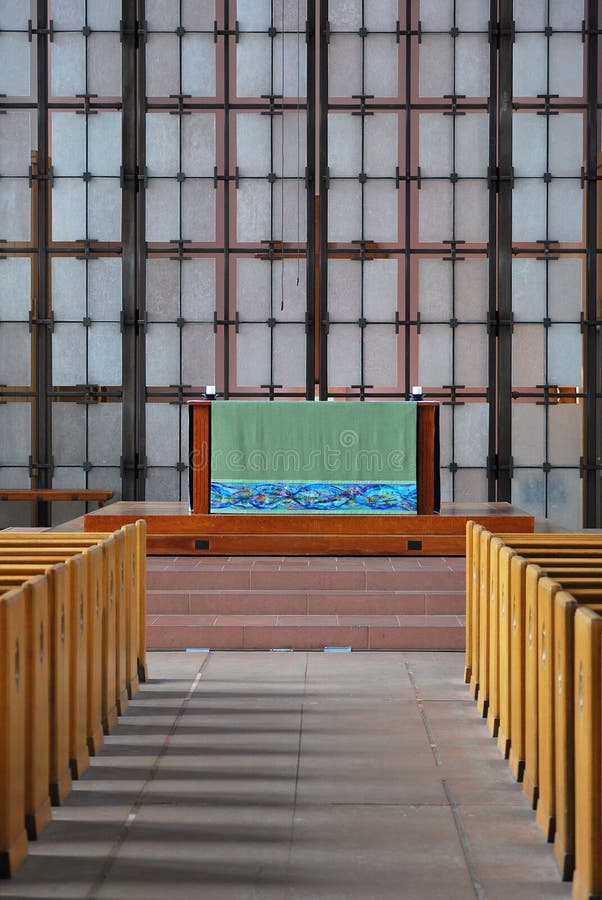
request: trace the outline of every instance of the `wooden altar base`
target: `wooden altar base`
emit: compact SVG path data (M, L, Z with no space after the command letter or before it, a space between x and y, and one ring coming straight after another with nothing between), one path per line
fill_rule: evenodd
M138 519L146 519L148 555L237 556L255 555L312 556L465 556L465 524L470 518L493 532L533 532L534 517L507 503L458 503L442 504L441 514L412 516L338 515L193 514L184 502L129 502L121 501L97 510L84 516L84 531L111 531Z

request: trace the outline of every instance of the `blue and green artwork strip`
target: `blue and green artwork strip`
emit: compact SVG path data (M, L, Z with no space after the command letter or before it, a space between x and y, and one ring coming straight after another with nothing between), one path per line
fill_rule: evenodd
M316 513L346 513L415 514L417 510L417 491L415 483L266 482L238 482L211 481L211 510L215 512L244 512L283 513L297 512Z

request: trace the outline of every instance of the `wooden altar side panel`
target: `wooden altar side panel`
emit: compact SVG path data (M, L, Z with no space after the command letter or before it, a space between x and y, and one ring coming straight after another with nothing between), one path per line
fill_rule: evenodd
M210 488L210 417L211 403L206 401L194 401L189 404L191 408L190 425L190 473L189 478L191 511L196 514L209 514Z

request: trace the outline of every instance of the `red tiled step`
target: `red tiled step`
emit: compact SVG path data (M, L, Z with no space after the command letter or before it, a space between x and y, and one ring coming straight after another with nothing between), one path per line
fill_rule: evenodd
M304 616L250 615L191 615L149 615L147 627L147 644L150 649L184 649L194 647L209 647L213 649L322 649L328 646L349 646L355 649L421 649L456 650L464 648L464 621L462 616L447 615L355 616L320 615Z

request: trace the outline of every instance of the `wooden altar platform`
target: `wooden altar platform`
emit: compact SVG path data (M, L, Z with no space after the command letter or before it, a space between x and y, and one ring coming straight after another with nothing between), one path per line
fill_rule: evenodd
M121 501L102 508L84 516L84 531L109 531L141 518L147 521L149 555L243 556L247 555L322 556L464 556L466 522L471 519L496 532L533 532L534 517L508 503L444 503L438 515L397 516L393 515L274 515L200 514L192 513L185 502L127 502Z

